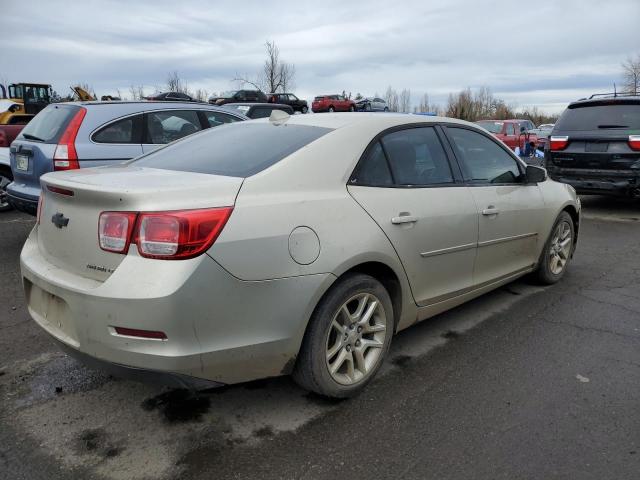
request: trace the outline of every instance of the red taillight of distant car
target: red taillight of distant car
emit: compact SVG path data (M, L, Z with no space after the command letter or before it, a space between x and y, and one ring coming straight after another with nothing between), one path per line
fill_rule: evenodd
M147 258L176 260L196 257L208 250L218 237L232 212L233 206L207 209L155 212L102 212L99 221L99 239L100 249L116 253L127 253L130 244L136 244L140 255Z
M550 144L550 150L555 151L559 151L564 150L568 146L569 142L569 136L551 136L549 140Z
M628 142L629 145L632 150L636 151L640 151L640 135L629 135Z
M83 120L86 114L86 108L80 108L73 117L67 126L60 139L54 153L53 162L55 171L78 169L79 167L78 157L75 146L75 140Z

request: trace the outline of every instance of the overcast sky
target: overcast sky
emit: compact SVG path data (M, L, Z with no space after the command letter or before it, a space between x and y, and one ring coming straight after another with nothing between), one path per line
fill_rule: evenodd
M434 101L444 103L449 92L486 85L497 96L518 107L537 106L552 113L563 109L566 103L597 91L610 91L621 79L621 64L629 55L640 53L640 0L574 0L494 1L488 0L344 1L190 1L135 0L123 1L0 1L0 81L25 81L51 83L58 92L66 95L72 83L89 83L98 95L115 94L118 87L125 96L130 85L144 85L148 94L165 84L168 72L176 70L192 89L203 88L212 93L235 88L235 73L254 77L264 61L264 41L273 39L280 48L281 58L296 65L295 94L308 99L318 94L345 92L382 95L389 84L397 89L410 88L414 104L425 91Z

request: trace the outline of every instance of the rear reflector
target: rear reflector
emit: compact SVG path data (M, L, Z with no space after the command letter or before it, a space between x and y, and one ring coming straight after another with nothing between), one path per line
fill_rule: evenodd
M640 135L629 135L628 143L629 143L630 148L636 151L640 151Z
M186 259L198 256L210 248L221 232L233 210L233 206L207 209L155 212L104 212L100 213L98 234L100 249L116 253L127 253L130 244L136 244L140 255L147 258L166 259Z
M133 212L102 212L99 218L99 227L98 231L100 248L106 251L117 253L127 253L129 246L132 232L136 221L137 213Z
M558 151L563 150L568 146L569 142L569 137L567 136L551 136L549 140L550 140L550 150L554 151Z
M53 186L47 186L47 189L52 192L55 193L62 195L69 196L74 196L74 192L71 190Z
M80 108L70 121L62 135L55 150L53 159L55 171L76 169L80 168L77 153L75 147L75 140L83 120L86 114L86 108Z
M149 339L166 340L167 338L165 333L161 331L155 331L136 329L129 328L123 327L113 327L115 331L118 335L143 338Z

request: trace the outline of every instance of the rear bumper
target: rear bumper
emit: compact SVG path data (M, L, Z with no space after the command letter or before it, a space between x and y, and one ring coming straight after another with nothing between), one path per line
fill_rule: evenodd
M17 210L27 213L34 216L37 214L37 208L38 204L39 196L35 197L31 196L25 196L18 194L17 195L15 190L11 188L12 184L11 183L7 188L6 192L8 200L11 206Z
M330 274L310 275L265 281L242 281L232 276L208 255L182 261L161 261L142 258L130 252L106 281L102 282L83 277L56 266L41 254L38 247L36 226L27 240L21 254L21 269L29 313L36 323L83 360L122 374L177 384L197 383L198 379L227 384L290 373L300 346L308 320L319 298L333 280ZM167 340L148 339L119 335L114 330L115 326L165 332Z
M625 170L623 171L591 169L564 169L551 167L547 169L549 175L553 180L571 185L579 194L598 194L615 196L634 197L640 197L640 172Z

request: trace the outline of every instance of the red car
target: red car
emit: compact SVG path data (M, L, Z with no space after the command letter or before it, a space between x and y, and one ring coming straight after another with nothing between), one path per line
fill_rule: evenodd
M527 120L483 120L474 122L487 130L513 150L518 146L523 149L527 140L537 145L539 140L535 134L526 133L529 129L533 128L533 124ZM524 132L520 129L524 127Z
M336 95L324 95L315 97L312 103L312 110L314 113L325 112L343 112L350 111L352 112L356 110L356 105L354 101L346 98L342 95Z

